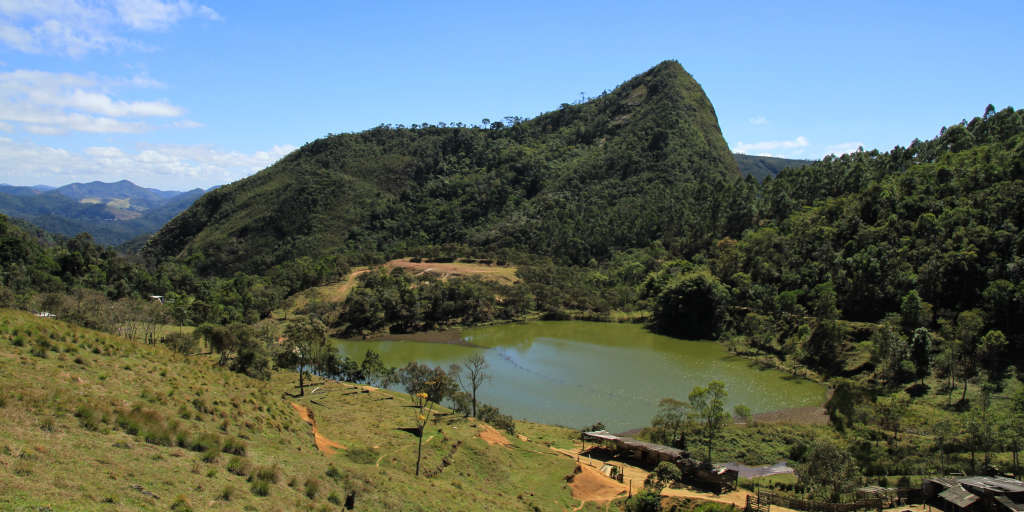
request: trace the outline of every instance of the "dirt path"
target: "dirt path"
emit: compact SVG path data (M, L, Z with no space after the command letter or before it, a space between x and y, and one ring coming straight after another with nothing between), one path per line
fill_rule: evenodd
M328 456L332 455L336 449L347 449L346 447L321 435L318 428L313 412L308 408L295 402L291 402L291 406L297 411L303 421L311 425L315 444L319 451Z
M494 445L498 445L507 447L511 446L511 442L502 434L493 427L487 424L481 423L480 426L481 430L478 434L479 437L489 444Z
M589 466L577 464L573 474L566 477L574 499L580 500L580 506L574 510L580 510L587 501L602 503L609 502L628 493L628 487L603 475L597 470Z
M332 299L334 301L344 301L347 297L349 293L355 285L358 276L369 272L369 269L365 268L353 271L347 276L346 280L342 286L336 290L335 295Z

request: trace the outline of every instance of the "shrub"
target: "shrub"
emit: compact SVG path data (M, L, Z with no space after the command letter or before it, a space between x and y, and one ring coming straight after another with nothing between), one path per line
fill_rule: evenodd
M378 456L377 452L368 448L354 448L346 452L346 456L351 460L359 464L371 464L375 463Z
M305 483L305 494L310 500L314 499L319 492L320 488L320 484L318 480L314 479L307 479Z
M198 340L192 336L180 333L171 333L161 338L161 343L167 346L174 351L183 354L190 354L194 352L198 344Z
M508 415L502 414L498 408L485 404L481 404L478 410L477 418L495 427L503 429L511 435L515 435L515 426L514 419Z
M245 442L235 437L229 437L223 442L222 451L225 453L243 456L245 456L247 452L247 446Z
M337 493L336 491L332 491L328 497L327 500L333 504L341 506L342 501L340 497Z
M99 430L102 419L102 415L95 410L91 405L83 404L76 409L74 416L78 418L80 425L87 430L91 431L95 431Z
M252 482L251 490L252 494L257 496L264 497L269 495L269 482L261 480L256 480Z
M657 512L661 510L661 499L659 495L655 493L645 489L636 494L627 500L625 510L628 512Z
M46 358L48 350L50 349L50 345L48 341L44 339L37 339L30 351L31 355L41 358Z
M220 451L221 445L220 439L216 435L205 433L191 438L188 448L195 452Z
M280 472L276 464L271 466L262 466L258 467L253 475L254 480L263 481L274 483L278 483L280 476Z
M246 460L238 456L234 456L229 461L227 465L227 470L232 473L241 476L248 476L251 472L251 464Z
M217 498L223 501L230 501L233 497L237 495L237 489L231 485L227 485L221 492Z
M180 495L176 499L172 504L170 508L171 512L192 512L193 510L191 506L185 497Z
M212 463L216 461L221 451L217 448L211 448L211 449L204 451L201 456L201 460L206 463Z
M326 475L330 478L336 481L340 480L342 477L342 475L332 463L326 471Z
M56 428L54 418L50 417L43 417L40 422L40 427L43 431L50 432L55 432Z

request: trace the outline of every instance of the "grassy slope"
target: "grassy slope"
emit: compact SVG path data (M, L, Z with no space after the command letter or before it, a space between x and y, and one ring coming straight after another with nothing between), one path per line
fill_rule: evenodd
M435 478L414 477L415 436L399 429L412 426L412 413L407 396L383 390L364 394L345 384L328 384L327 392L294 400L313 409L323 435L348 447L328 458L315 450L309 425L302 422L282 393L294 389L294 373L278 371L269 382L256 381L218 368L211 359L182 357L159 346L136 345L116 337L11 310L0 310L0 419L0 510L32 510L45 505L55 510L110 510L167 509L180 497L195 509L266 510L342 509L327 499L333 493L343 501L348 492L356 491L356 510L528 510L535 505L542 510L562 510L576 506L562 478L572 470L572 460L550 454L545 445L568 446L570 430L523 423L520 428L531 440L512 439L513 448L488 445L478 438L476 422L444 414L426 429L423 468L436 468L455 442L462 441L451 466ZM247 446L243 466L275 468L278 478L265 498L254 495L247 478L227 471L234 455L150 443L145 438L160 442L160 432L131 435L115 419L138 405L153 415L173 445L176 431L191 445L205 433L220 440L243 441ZM74 414L84 406L97 416L92 424ZM320 483L313 499L307 498L305 485L310 479ZM334 479L327 475L331 464L341 473ZM229 501L222 496L227 488L235 489Z

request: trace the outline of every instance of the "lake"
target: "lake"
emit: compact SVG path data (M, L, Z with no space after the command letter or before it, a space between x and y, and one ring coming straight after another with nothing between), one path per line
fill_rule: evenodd
M733 356L721 345L710 341L687 341L650 333L642 325L570 321L558 322L534 322L474 328L463 331L463 340L479 347L449 344L402 341L338 341L338 351L360 361L369 348L379 352L386 365L400 367L411 361L447 368L476 352L482 353L490 367L487 371L494 377L480 388L477 399L495 406L515 418L579 428L601 421L613 432L648 426L661 398L670 397L685 401L692 388L716 380L724 381L728 394L728 408L743 403L755 413L787 408L822 404L825 399L825 386L793 377L778 370L759 370L748 360Z

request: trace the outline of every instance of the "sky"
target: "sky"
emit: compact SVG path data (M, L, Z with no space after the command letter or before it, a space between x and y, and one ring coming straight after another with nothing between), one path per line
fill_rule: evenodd
M986 106L1022 108L1024 3L1013 1L759 2L568 2L368 2L328 1L280 2L199 0L0 0L0 184L57 186L72 182L129 180L146 187L181 190L224 184L257 172L303 144L331 133L356 132L382 124L473 122L510 116L532 117L586 97L597 96L666 59L677 59L700 83L714 105L727 143L735 152L813 159L863 148L883 150L936 136L940 128L983 113Z

